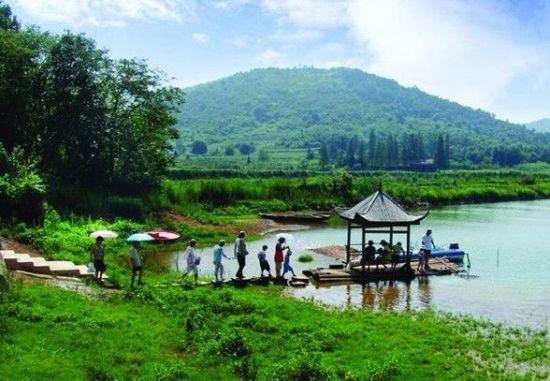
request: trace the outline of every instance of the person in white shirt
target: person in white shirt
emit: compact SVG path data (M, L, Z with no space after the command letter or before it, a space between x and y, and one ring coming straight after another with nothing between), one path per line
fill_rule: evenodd
M187 266L186 270L182 277L182 281L190 272L194 272L195 284L199 283L198 282L198 267L200 263L200 257L195 253L195 248L197 241L193 239L191 239L185 252L184 253L184 259L186 260Z
M225 245L225 240L220 240L218 244L215 247L213 251L213 263L215 266L215 274L216 282L223 282L224 280L223 275L224 277L224 268L222 262L222 258L230 259L230 257L226 255L223 249Z
M131 282L131 288L133 288L135 279L136 273L139 273L138 282L138 286L142 284L142 275L143 271L142 266L142 262L138 252L140 246L139 242L133 242L130 251L130 260L132 269Z
M424 270L428 270L430 269L429 264L429 260L431 253L432 250L434 249L435 245L432 234L432 230L428 229L425 234L422 238L422 246L421 246L423 258L423 268Z

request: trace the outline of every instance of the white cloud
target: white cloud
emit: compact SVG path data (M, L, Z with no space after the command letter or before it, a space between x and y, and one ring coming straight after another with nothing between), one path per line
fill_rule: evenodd
M507 26L505 15L497 13L492 9L490 14L485 9L471 7L469 3L449 2L435 2L421 0L413 2L397 1L374 2L352 1L348 9L350 32L368 52L370 59L366 69L381 75L396 79L406 85L416 85L429 92L477 107L488 107L515 77L533 63L533 52L529 47L514 41L509 35L509 31L501 29L500 25L503 21Z
M207 35L203 33L201 33L195 32L197 33L192 33L192 37L195 42L199 44L203 44L207 43L210 39L211 38Z
M269 11L274 12L280 15L282 21L291 23L303 28L328 28L340 26L344 23L346 16L347 0L263 0L263 7Z
M247 4L251 2L253 0L216 0L211 2L211 4L214 8L222 10L228 10L240 7Z
M13 0L17 5L27 13L42 21L52 21L64 23L74 27L85 25L102 26L122 26L130 19L145 20L161 20L177 22L181 23L196 17L195 9L196 5L194 0Z
M257 55L255 58L256 61L263 65L270 66L275 66L280 64L281 62L282 55L274 49L268 48Z
M324 66L343 65L352 65L385 77L393 78L405 85L415 85L428 92L476 107L491 108L514 81L524 73L532 71L541 71L549 60L543 46L525 43L528 26L517 20L506 4L495 0L479 2L464 0L444 0L440 1L424 0L333 0L263 0L263 8L277 15L280 22L292 25L299 30L304 29L325 31L335 28L343 28L357 47L352 58L340 57L346 53L334 50L333 58L326 59Z

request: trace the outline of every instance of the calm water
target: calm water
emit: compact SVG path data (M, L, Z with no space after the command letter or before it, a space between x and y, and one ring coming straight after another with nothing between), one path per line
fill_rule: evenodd
M545 329L549 329L550 317L550 250L547 244L550 237L550 199L541 201L513 202L456 206L433 210L420 226L413 227L411 239L414 246L427 228L433 228L435 244L442 245L457 241L470 254L471 266L469 273L478 277L441 276L424 279L417 278L410 283L398 282L392 284L381 282L365 285L353 284L317 287L312 285L302 289L288 289L289 295L338 306L353 306L374 309L402 310L432 308L466 314L512 325L525 325ZM295 255L293 263L296 273L306 268L325 266L336 261L323 255L313 254L314 263L301 264L296 261L296 257L310 248L345 243L346 231L344 226L328 227L323 226L292 233L297 239L293 247ZM245 275L249 276L258 275L259 271L256 254L262 244L267 244L271 253L276 242L275 235L268 235L263 240L249 243L249 254ZM201 271L205 274L213 274L211 247L202 251ZM227 276L233 276L236 269L236 261L225 261ZM380 234L375 240L386 238ZM232 251L232 243L225 250ZM184 266L181 258L180 270Z

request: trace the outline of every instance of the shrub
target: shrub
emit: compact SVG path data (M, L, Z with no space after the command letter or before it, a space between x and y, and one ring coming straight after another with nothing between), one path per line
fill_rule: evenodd
M313 259L312 255L308 254L303 254L298 257L298 261L303 263L312 262L313 260Z

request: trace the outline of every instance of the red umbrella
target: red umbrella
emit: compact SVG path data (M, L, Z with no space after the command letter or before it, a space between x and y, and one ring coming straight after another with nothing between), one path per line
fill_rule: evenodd
M158 241L171 241L176 240L180 238L179 234L174 232L160 231L149 231L145 233L148 234L155 240Z

